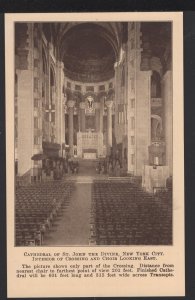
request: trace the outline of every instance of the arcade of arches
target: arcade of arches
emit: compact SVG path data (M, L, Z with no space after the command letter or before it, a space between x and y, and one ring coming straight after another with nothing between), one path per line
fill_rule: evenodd
M16 144L15 155L17 162L17 172L20 176L42 163L31 160L32 155L41 152L53 151L57 155L65 157L67 151L72 156L82 159L106 157L111 153L118 153L124 173L139 176L143 175L143 167L155 164L165 166L162 170L172 176L172 82L171 59L171 23L147 23L131 22L126 23L24 23L16 24L15 32L16 36L15 59L15 130Z
M47 181L50 177L47 168L49 163L58 161L76 161L78 165L78 176L96 174L101 178L117 177L140 178L142 183L142 187L148 192L152 192L154 187L165 187L167 179L172 175L172 75L171 22L125 22L92 22L88 23L76 22L54 23L16 23L15 28L15 153L17 178L33 181L38 180ZM70 170L66 169L64 176L68 176Z

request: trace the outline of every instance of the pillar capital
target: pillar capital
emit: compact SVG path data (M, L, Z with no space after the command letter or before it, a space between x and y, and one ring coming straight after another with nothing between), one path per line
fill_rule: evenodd
M71 100L67 101L67 104L68 108L73 108L75 104L75 101L74 100Z
M105 102L107 103L106 104L108 108L107 113L107 153L108 155L110 151L110 147L112 147L112 110L111 110L113 103L114 102L109 100Z
M94 108L96 109L100 109L100 103L98 102L94 102Z
M63 69L64 67L64 63L61 61L57 61L57 65L58 67Z
M113 102L112 100L107 100L105 103L108 108L112 108Z
M85 109L86 107L86 103L84 102L80 102L80 109Z

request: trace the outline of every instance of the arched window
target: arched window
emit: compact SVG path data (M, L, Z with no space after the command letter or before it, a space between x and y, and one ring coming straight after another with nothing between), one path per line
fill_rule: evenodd
M151 97L154 98L160 98L161 96L161 78L158 72L154 71L153 72L151 78Z
M42 48L42 70L43 74L42 87L42 98L44 98L46 94L46 83L47 67L47 62L44 48Z
M42 54L43 68L43 72L46 76L47 70L46 57L44 47L42 50Z
M55 105L55 76L54 72L52 68L50 68L50 95L51 105Z

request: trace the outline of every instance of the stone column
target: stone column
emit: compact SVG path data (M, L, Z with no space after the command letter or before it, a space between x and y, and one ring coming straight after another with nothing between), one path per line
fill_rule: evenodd
M94 103L95 113L95 124L96 132L99 132L100 130L100 103L96 102Z
M119 75L120 72L119 71L120 67L118 62L117 61L114 65L115 73L115 82L114 80L115 90L114 100L115 102L115 126L114 131L115 129L115 135L117 142L118 143L120 139L118 138L119 136L119 128L118 111L118 105L120 102L120 93L121 85L120 87L121 79Z
M172 72L168 70L163 77L162 82L162 97L164 108L164 130L166 146L166 164L169 168L169 175L172 175L173 169L173 142L172 129L173 109L172 88Z
M70 99L67 103L68 108L69 108L68 112L69 116L68 118L69 128L69 144L70 154L72 157L73 153L73 140L74 128L73 119L74 107L75 101L71 100Z
M56 102L56 142L60 144L61 146L64 142L65 144L65 123L64 104L64 97L63 90L64 78L64 74L63 69L64 67L62 62L57 62L56 65Z
M34 99L33 82L34 78L33 67L33 24L23 25L21 33L24 39L26 38L26 45L20 45L17 50L18 56L18 65L16 70L18 78L18 145L17 149L18 153L18 174L22 175L30 171L33 164L31 158L33 154L34 144L34 127L33 123L34 115Z
M99 127L100 125L99 130L102 134L103 132L103 119L104 107L103 100L100 104L100 120Z
M18 171L19 175L22 175L28 171L31 167L32 162L31 157L33 153L33 130L34 132L33 125L33 95L32 91L33 85L33 74L31 70L21 70L18 79Z
M134 128L135 136L136 149L135 154L135 175L141 176L142 174L143 165L148 165L149 161L149 155L148 148L151 143L151 96L150 92L151 80L151 71L136 71L136 101L135 118L134 116L135 122L135 130Z
M111 146L112 148L112 109L113 101L106 101L107 111L107 152L108 154Z
M49 105L51 104L51 98L50 81L50 77L51 73L50 75L51 69L50 71L51 63L50 51L51 49L51 45L48 41L47 48L47 63L48 67L47 74L48 72L47 76L46 91L46 105L49 109ZM47 137L49 142L51 142L51 125L49 122L47 129Z
M80 102L80 128L81 132L85 132L85 106L86 108L85 102Z

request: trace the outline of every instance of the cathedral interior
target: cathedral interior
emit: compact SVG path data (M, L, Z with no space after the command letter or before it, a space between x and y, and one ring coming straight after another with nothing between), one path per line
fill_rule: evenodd
M172 244L172 169L173 151L172 146L173 114L172 83L172 29L171 22L52 22L29 23L17 22L15 26L15 174L16 181L15 240L16 246L31 245L108 245Z

